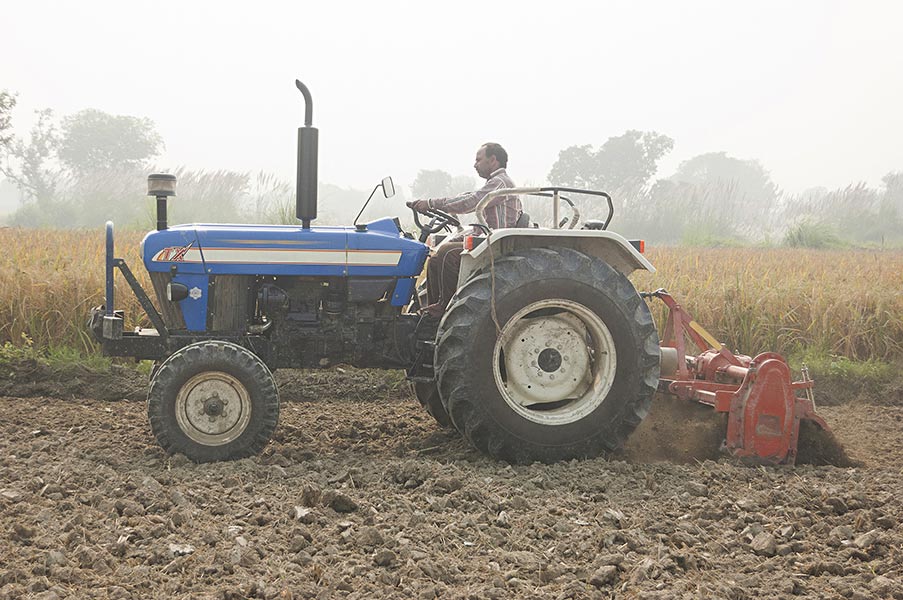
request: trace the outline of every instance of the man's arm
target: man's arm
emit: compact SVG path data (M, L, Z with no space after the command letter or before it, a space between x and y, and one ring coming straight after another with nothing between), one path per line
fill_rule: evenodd
M473 212L477 205L489 192L504 188L504 183L502 179L498 177L491 177L483 187L478 190L472 192L468 192L455 197L449 198L432 199L429 201L430 207L445 211L451 214L461 214ZM494 200L489 204L493 204L502 199L500 198Z

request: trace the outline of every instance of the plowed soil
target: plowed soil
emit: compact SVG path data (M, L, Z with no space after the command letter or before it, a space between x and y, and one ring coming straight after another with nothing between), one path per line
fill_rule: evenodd
M32 372L3 373L0 402L0 598L756 598L903 598L903 447L899 442L903 413L899 396L851 400L819 409L858 466L749 467L718 455L721 422L712 412L660 398L623 453L616 457L551 465L511 466L482 457L453 431L439 429L399 380L356 369L278 373L283 404L277 436L258 458L197 466L179 455L165 456L150 432L142 399L145 382L132 370L55 377L34 364Z

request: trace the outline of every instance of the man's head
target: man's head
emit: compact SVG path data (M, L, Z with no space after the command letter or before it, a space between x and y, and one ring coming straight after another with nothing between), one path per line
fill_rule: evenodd
M502 146L496 143L490 142L482 145L477 152L474 167L481 178L488 179L491 173L500 168L506 168L508 157L507 153Z

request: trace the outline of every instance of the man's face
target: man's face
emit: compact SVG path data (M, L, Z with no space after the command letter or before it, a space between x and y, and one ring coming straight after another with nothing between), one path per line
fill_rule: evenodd
M481 178L488 179L491 173L499 168L498 159L494 156L487 157L485 147L481 147L477 152L474 167L478 174Z

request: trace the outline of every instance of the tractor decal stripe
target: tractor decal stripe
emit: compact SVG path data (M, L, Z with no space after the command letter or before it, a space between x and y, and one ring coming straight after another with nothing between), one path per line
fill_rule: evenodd
M234 239L222 239L221 243L235 244L237 245L276 246L280 245L291 246L305 246L317 243L318 242L313 241L281 240L256 240Z
M401 251L360 250L295 249L275 248L205 248L202 253L208 264L240 263L251 264L298 264L321 265L377 266L397 266L401 258ZM154 255L153 262L172 262L201 263L201 255L199 249L191 248L181 254L182 248L165 248Z
M152 260L154 262L170 262L193 263L202 263L200 250L192 247L168 247L162 249L155 254Z
M350 250L347 251L347 264L350 266L397 266L401 258L402 253L398 251Z
M345 264L345 250L305 250L266 248L204 248L204 256L207 262L216 264L229 263L277 264Z

